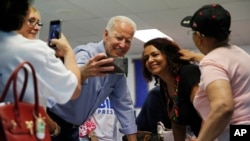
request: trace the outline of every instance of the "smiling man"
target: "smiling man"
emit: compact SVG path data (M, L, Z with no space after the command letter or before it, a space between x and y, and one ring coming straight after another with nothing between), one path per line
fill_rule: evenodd
M123 134L128 135L128 141L136 141L136 137L137 127L135 122L134 107L130 92L129 92L126 80L126 74L111 74L106 72L114 70L114 66L106 66L114 61L114 59L109 57L123 57L127 53L131 46L132 39L136 30L136 25L130 18L123 16L115 16L110 19L103 34L103 40L97 43L89 43L85 45L80 45L74 49L78 66L80 67L82 76L82 87L81 96L77 99L69 102L63 105L56 104L49 109L51 115L54 120L61 121L57 123L62 127L61 133L58 137L53 137L53 141L61 141L66 139L74 141L78 141L78 127L91 116L92 116L100 104L108 97L109 97L114 109L116 115L121 124L121 128L120 130ZM76 125L78 126L71 126Z

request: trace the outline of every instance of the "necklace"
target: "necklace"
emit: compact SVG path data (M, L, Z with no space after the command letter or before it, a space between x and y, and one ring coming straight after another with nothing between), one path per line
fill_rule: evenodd
M169 102L171 99L173 104L172 109L167 110L169 111L169 116L172 121L177 122L177 119L179 115L178 102L178 94L179 80L180 80L179 76L176 76L175 81L176 82L175 85L175 91L172 98L169 99ZM170 109L169 103L168 106Z

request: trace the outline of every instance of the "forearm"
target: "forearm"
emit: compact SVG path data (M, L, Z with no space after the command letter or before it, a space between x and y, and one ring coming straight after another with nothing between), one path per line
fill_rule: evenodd
M80 70L76 63L75 57L72 49L70 49L65 53L64 58L64 63L65 67L69 70L74 74L75 74L76 78L77 78L78 84L74 93L72 96L72 99L77 98L79 96L81 88L81 75Z
M192 59L192 61L199 62L203 59L204 55L200 53L195 53Z
M228 111L224 111L217 107L215 110L215 108L211 109L211 111L208 116L207 120L204 121L200 132L198 137L196 141L212 141L222 133L228 124L231 118L232 114L232 112Z
M87 72L85 72L86 65L84 65L80 67L81 79L81 83L85 82L88 77L89 77Z
M46 123L48 124L49 132L50 134L55 136L60 133L60 128L58 124L54 121L52 121L54 120L50 118L48 114L46 114Z
M180 58L184 60L195 61L195 62L199 62L203 59L204 55L203 54L194 52L190 50L181 49L180 51L179 49L179 53L183 54L182 55Z
M205 118L204 123L197 139L197 141L212 141L221 134L229 123L234 111L234 104L232 90L229 81L225 80L216 80L209 84L206 89L207 95L210 103L209 108L210 106L210 110L207 117Z

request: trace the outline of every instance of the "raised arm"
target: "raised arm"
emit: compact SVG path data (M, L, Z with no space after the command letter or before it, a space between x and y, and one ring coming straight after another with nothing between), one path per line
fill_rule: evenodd
M190 50L182 49L181 50L180 48L179 53L182 54L181 59L185 60L194 61L199 63L202 59L204 56L203 54L194 52Z
M71 99L75 99L76 98L80 95L81 87L81 75L80 70L77 65L76 62L75 58L74 53L70 45L67 40L63 34L61 34L61 38L59 39L53 39L52 38L51 43L56 45L56 56L65 58L64 59L64 63L65 67L73 73L74 73L77 79L78 83L78 84L71 98Z

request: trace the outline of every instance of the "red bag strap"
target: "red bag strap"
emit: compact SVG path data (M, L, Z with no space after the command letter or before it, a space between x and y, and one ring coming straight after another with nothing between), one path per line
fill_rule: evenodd
M16 80L17 82L18 72L22 69L23 69L25 73L23 87L21 93L20 100L21 102L23 97L26 89L28 77L28 73L27 68L28 66L31 70L31 71L33 78L34 90L35 98L34 111L37 116L39 115L39 99L38 95L37 80L34 67L33 66L30 62L25 61L25 62L22 63L18 65L15 69L11 74L4 89L2 94L0 98L0 102L3 102L6 96L9 89L11 83L13 83L13 87L14 101L14 106L17 112L16 114L18 114L15 116L19 117L20 113L19 112L19 106L18 102L19 102L17 89L17 85Z
M27 78L27 79L25 79L23 83L23 87L20 94L19 99L19 101L22 101L26 90L27 84L28 79L28 72L26 68L22 69L24 70L25 78Z

